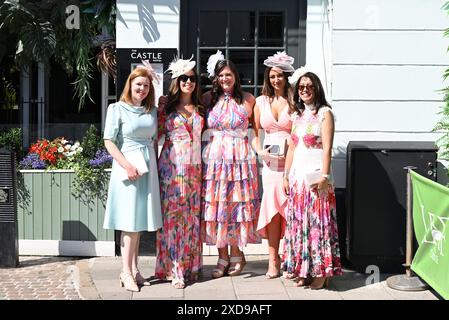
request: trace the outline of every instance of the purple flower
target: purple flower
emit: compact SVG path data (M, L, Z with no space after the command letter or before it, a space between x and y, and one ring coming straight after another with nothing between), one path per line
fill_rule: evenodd
M110 166L112 162L112 157L105 149L101 149L97 151L94 159L89 160L89 164L93 167Z
M29 153L26 157L22 159L19 164L21 169L46 169L46 165L44 161L40 159L38 154L34 153Z

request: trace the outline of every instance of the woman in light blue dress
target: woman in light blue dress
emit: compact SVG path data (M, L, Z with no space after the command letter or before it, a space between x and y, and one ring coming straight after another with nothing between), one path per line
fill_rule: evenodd
M123 267L120 277L120 285L130 291L139 291L139 286L151 284L139 273L137 265L140 235L140 231L157 231L162 225L159 184L156 155L157 138L157 112L154 106L154 88L151 82L158 77L145 60L145 65L139 66L131 72L127 80L119 102L112 104L108 107L105 124L104 137L105 147L114 159L110 179L104 224L105 229L121 230L121 239L120 243ZM139 157L147 168L148 172L138 164Z

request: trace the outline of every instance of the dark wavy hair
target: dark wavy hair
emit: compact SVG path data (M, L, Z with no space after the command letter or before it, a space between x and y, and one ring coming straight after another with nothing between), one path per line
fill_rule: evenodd
M264 76L264 81L262 91L262 95L268 96L270 99L270 102L275 95L275 92L273 87L272 87L269 76L272 67L268 67L265 69ZM285 83L283 95L287 100L290 106L291 102L291 92L290 87L288 82L288 78L291 74L292 73L283 72L284 80L285 78Z
M311 72L307 72L299 78L294 87L293 96L293 102L289 109L290 114L297 112L300 114L304 111L305 107L304 103L301 99L298 92L298 88L301 80L304 76L310 79L314 87L315 98L314 99L314 103L317 104L317 110L323 106L327 106L331 108L331 105L327 101L325 97L324 89L321 82L319 78L315 73Z
M234 87L233 96L237 103L242 104L244 94L241 88L241 83L239 75L237 69L235 65L232 61L228 60L219 60L216 65L214 71L215 74L212 80L211 99L210 104L207 108L212 108L219 99L219 98L224 92L219 83L219 74L225 67L229 67L234 76L235 80Z
M168 99L166 107L166 114L167 116L176 110L176 106L179 105L181 95L180 82L180 76L172 80L169 88ZM200 100L200 88L199 81L196 70L192 69L197 80L195 83L195 88L193 92L191 97L192 103L195 107L196 111L202 116L206 115L205 114L205 109Z

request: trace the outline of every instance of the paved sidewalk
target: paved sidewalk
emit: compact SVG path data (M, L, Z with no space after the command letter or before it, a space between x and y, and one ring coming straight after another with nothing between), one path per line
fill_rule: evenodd
M0 300L77 300L81 299L75 284L73 280L78 269L77 264L78 259L69 257L49 257L27 256L19 256L19 266L16 268L0 268Z
M302 299L313 300L437 300L441 298L432 290L413 292L407 292L394 290L388 287L385 280L391 275L381 274L379 278L379 282L371 284L367 275L345 270L344 275L331 280L329 290L313 290L296 287L294 281L281 278L267 280L265 274L268 261L265 255L246 255L248 262L242 274L236 277L225 277L217 279L211 279L210 274L215 265L217 256L205 256L203 277L199 281L188 286L184 289L174 289L169 282L163 282L150 277L154 274L155 256L145 256L140 258L139 265L143 276L152 279L152 286L142 287L140 292L133 293L119 287L118 275L121 269L121 257L107 257L78 260L77 264L79 271L79 292L83 299L125 300L168 299L191 300L298 300Z
M152 285L141 289L138 293L129 292L119 286L118 276L121 269L121 257L98 257L92 258L20 256L18 268L0 268L0 300L118 300L173 300L337 300L435 300L442 299L432 290L413 292L404 292L391 289L386 284L387 274L381 274L377 283L372 283L368 275L345 270L344 275L331 279L329 290L313 290L296 287L294 281L281 278L266 280L265 274L268 261L266 255L247 255L247 264L242 275L235 277L225 277L218 279L211 279L210 274L217 260L217 256L205 256L203 277L199 281L188 286L184 289L174 289L170 283L153 279L155 260L154 256L141 256L139 264L143 275L151 279Z

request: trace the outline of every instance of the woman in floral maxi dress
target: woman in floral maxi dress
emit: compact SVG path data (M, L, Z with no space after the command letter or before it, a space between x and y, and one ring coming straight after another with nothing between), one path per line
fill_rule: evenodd
M325 98L324 91L319 78L312 72L303 73L303 69L299 69L288 79L294 86L294 104L291 109L292 124L291 139L287 156L284 177L284 184L285 192L289 194L283 263L284 270L298 277L298 286L308 286L313 289L320 289L327 286L329 277L336 275L341 275L341 267L338 240L335 193L331 171L331 156L334 131L334 118L330 107ZM322 171L315 181L306 182L306 178L317 169Z
M261 241L256 231L258 214L260 209L260 200L258 190L258 174L256 156L248 141L248 129L252 115L255 99L251 94L242 91L238 73L234 64L230 60L225 60L219 51L209 58L208 67L209 74L213 77L212 90L203 95L205 103L208 107L207 120L207 130L203 140L207 140L203 153L204 166L203 175L203 213L204 241L209 245L216 245L219 255L217 266L212 272L212 277L217 278L227 275L236 276L241 273L246 263L243 251L243 247L248 243L260 243Z
M195 61L179 59L172 62L169 68L173 78L168 98L160 99L160 135L165 134L165 141L158 162L161 195L163 228L158 232L156 241L157 255L155 274L156 278L167 280L171 280L174 287L180 289L185 288L186 282L197 280L202 269L202 242L200 236L201 182L202 174L201 151L201 136L204 123L203 115L203 107L199 105L197 76L194 70Z

